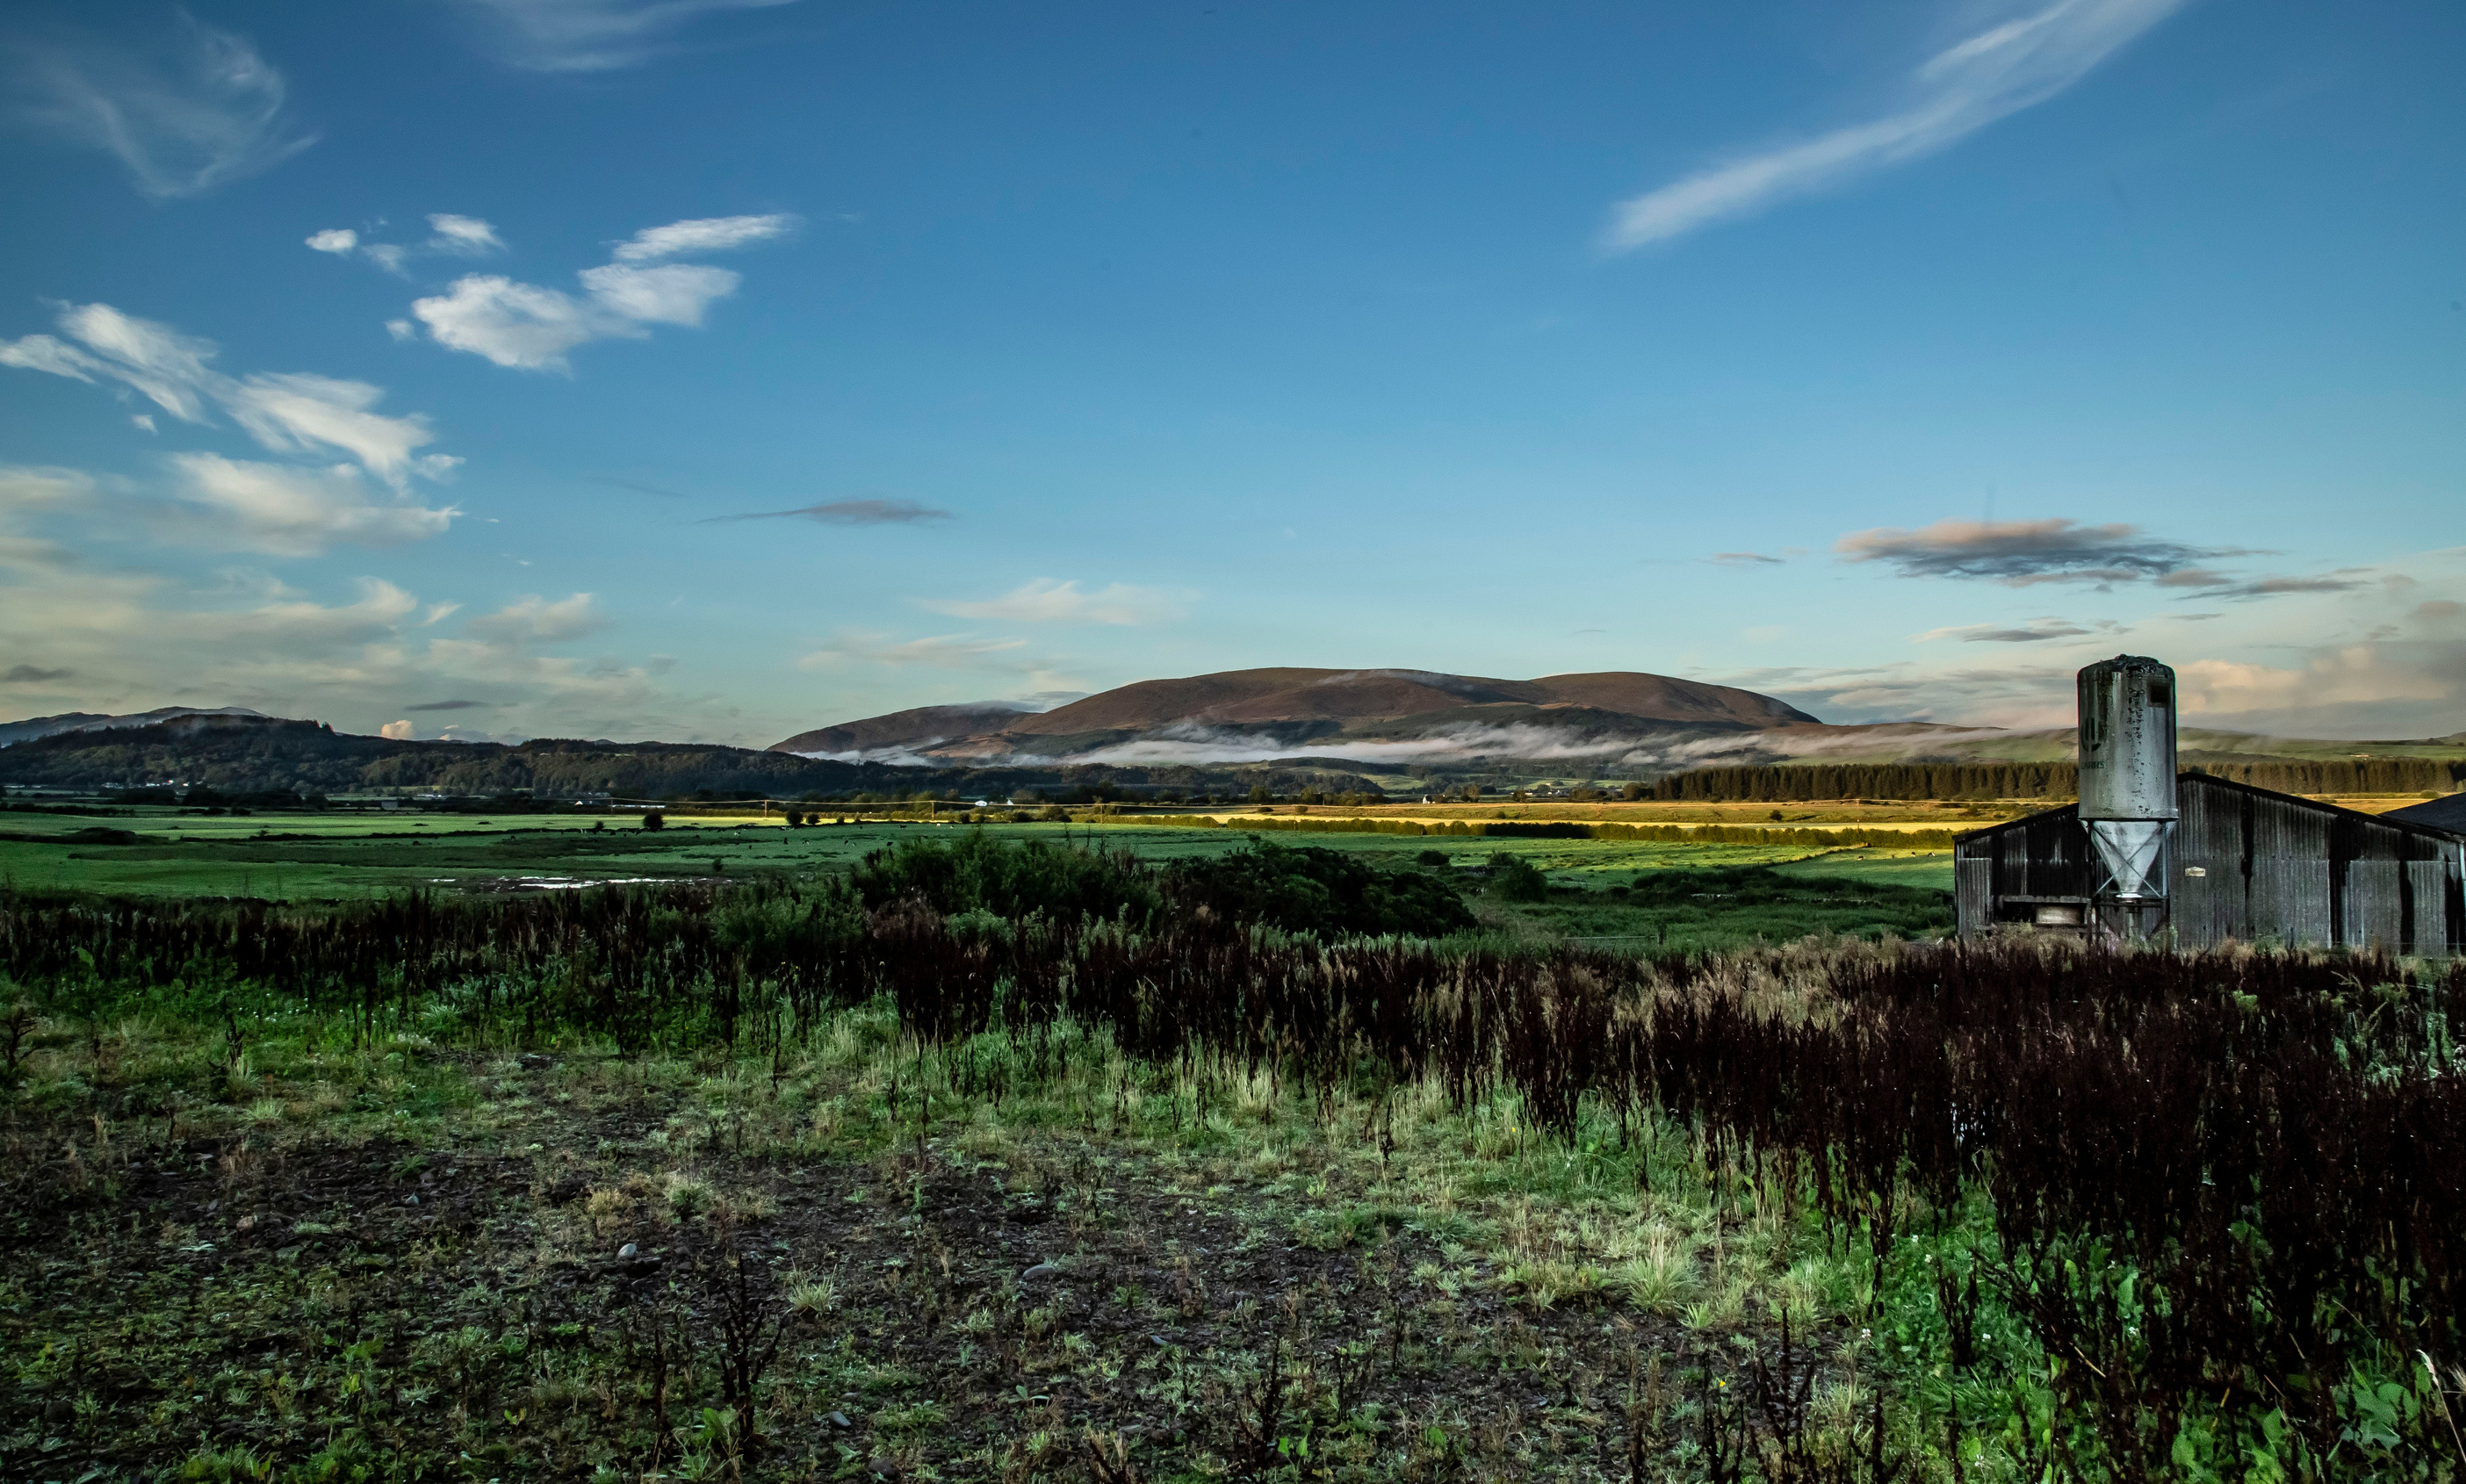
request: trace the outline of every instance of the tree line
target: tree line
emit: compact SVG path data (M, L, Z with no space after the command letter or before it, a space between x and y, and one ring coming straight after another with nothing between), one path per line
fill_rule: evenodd
M2078 765L2068 762L1825 764L1719 767L1695 770L1630 787L1627 797L1676 801L1804 801L1864 798L1890 799L2028 798L2062 802L2078 797ZM2362 758L2320 761L2271 759L2193 763L2186 770L2287 794L2387 794L2452 790L2466 778L2466 763L2427 758Z

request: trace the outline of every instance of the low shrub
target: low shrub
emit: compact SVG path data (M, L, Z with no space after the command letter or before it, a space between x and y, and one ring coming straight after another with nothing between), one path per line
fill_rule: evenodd
M1504 900L1518 902L1537 902L1546 899L1548 887L1545 874L1523 858L1504 853L1491 855L1488 865L1488 888L1492 894Z
M1352 853L1313 846L1290 847L1255 840L1246 846L1212 861L1177 864L1166 876L1166 888L1178 902L1206 906L1224 917L1328 937L1390 935L1441 936L1471 927L1474 919L1451 882L1420 870L1379 870Z

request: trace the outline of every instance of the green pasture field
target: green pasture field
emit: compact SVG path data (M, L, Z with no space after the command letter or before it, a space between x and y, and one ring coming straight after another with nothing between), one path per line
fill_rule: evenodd
M140 811L119 818L11 813L0 817L0 877L23 888L316 899L366 896L415 886L495 889L504 883L692 877L751 872L805 873L840 869L897 839L975 828L1002 838L1065 840L1155 860L1215 856L1247 842L1244 831L1102 823L960 823L880 821L792 830L776 820L671 815L666 830L647 831L631 818L433 816L263 812L236 819ZM1499 852L1528 859L1559 885L1600 888L1651 869L1774 864L1789 871L1949 889L1951 862L1945 853L1859 849L1813 853L1805 847L1712 843L1478 839L1334 834L1276 841L1351 850L1401 866L1430 849L1446 849L1453 866L1477 866ZM134 834L134 843L99 839L102 830Z
M1067 842L1159 862L1217 856L1248 843L1244 830L1107 823L870 821L796 829L736 816L670 816L667 828L650 832L632 818L264 812L241 818L185 815L166 810L108 818L11 813L0 818L1 887L115 894L336 901L420 889L464 892L566 888L606 883L818 876L846 870L868 853L903 839L948 838L973 828L1002 838ZM1545 873L1552 890L1540 903L1503 903L1484 893L1479 874L1462 877L1486 933L1509 947L1573 939L1616 950L1712 949L1826 933L1935 936L1950 929L1949 902L1891 889L1950 890L1948 854L1721 843L1492 839L1331 834L1267 838L1277 843L1344 849L1398 867L1443 849L1452 868L1479 867L1499 853L1526 860ZM1650 873L1770 866L1796 885L1784 889L1629 892Z

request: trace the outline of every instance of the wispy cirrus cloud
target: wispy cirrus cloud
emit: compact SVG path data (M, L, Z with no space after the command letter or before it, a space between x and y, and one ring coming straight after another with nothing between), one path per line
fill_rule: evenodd
M385 393L370 384L303 372L227 375L211 365L219 352L213 343L101 304L61 305L56 322L66 339L40 333L0 341L0 364L99 385L118 382L183 422L210 425L217 408L268 450L312 456L347 455L372 475L400 489L413 475L441 479L461 461L449 456L417 453L435 438L423 416L389 416L372 411Z
M873 633L860 632L839 636L799 659L800 667L812 669L831 668L854 663L867 663L892 666L921 666L951 669L988 668L988 661L1024 649L1024 640L987 640L965 634L944 635L902 641Z
M172 456L174 501L139 507L159 533L182 543L297 557L320 554L338 545L380 547L407 544L443 533L460 511L377 498L350 465L302 468L197 453Z
M619 264L649 261L689 254L729 250L787 236L798 225L798 218L792 214L773 214L683 220L663 226L645 229L614 248L612 258Z
M1940 627L1913 636L1914 641L1921 642L1947 640L1974 642L2029 643L2116 632L2120 626L2112 622L2102 622L2093 627L2086 627L2059 618L2044 618L2014 625L1979 624Z
M197 196L276 166L316 143L288 116L286 81L245 37L196 21L183 12L147 49L136 49L82 32L7 42L15 111L27 122L117 157L141 193L159 200Z
M1004 688L1043 693L1059 699L1075 699L1086 691L1086 680L1067 671L1065 659L1034 652L1022 639L987 639L965 632L903 641L873 631L843 631L797 659L798 667L812 671L840 672L870 668L891 671L919 670L971 672L1007 677Z
M1077 581L1036 578L995 599L929 601L922 605L930 611L962 618L1038 622L1097 623L1123 626L1136 626L1177 619L1184 616L1184 597L1161 590L1115 583L1094 591L1082 590Z
M78 566L77 554L64 545L36 535L29 528L33 521L91 505L99 485L91 475L70 468L0 465L0 571L31 574L65 572Z
M2006 117L2053 98L2182 7L2185 0L2058 0L2051 5L1989 25L1925 60L1908 76L1904 106L1882 117L1715 165L1619 204L1603 236L1604 247L1621 253L1666 240L1939 151Z
M954 518L950 511L905 501L863 499L827 503L783 510L725 515L704 519L700 524L716 524L775 519L804 519L825 524L859 526L937 523Z
M564 642L604 628L608 621L596 607L593 594L578 593L553 602L536 595L527 596L493 613L475 617L463 625L464 633L483 641L499 643Z
M433 235L426 245L429 250L458 256L478 257L504 251L504 245L492 224L482 218L440 213L428 215Z
M678 253L727 250L777 238L787 232L794 217L692 219L645 230L616 248L616 261L580 271L581 295L498 275L468 275L454 281L443 293L415 300L410 310L437 343L513 369L569 371L568 351L598 339L646 339L653 325L699 326L711 304L733 294L743 280L737 272L713 266L662 260ZM398 339L410 333L407 321L389 324ZM437 216L431 224L467 219Z
M2164 578L2207 561L2256 553L2238 548L2202 548L2152 537L2136 526L2119 523L2090 526L2067 518L2010 522L1942 521L1916 530L1881 528L1843 535L1834 547L1845 560L1855 563L1881 562L1902 576L1987 579L2010 586L2078 582L2105 584Z
M44 539L43 526L76 527L80 544L123 534L133 521L164 519L166 510L143 507L128 483L62 468L0 468L0 634L7 637L0 682L40 698L46 708L124 712L168 704L248 707L270 715L321 718L348 730L432 710L488 708L494 736L707 736L750 742L712 697L680 698L661 684L673 663L659 654L638 661L553 652L600 629L605 619L592 596L525 596L444 628L459 605L423 599L395 583L367 576L340 584L337 597L299 589L255 569L221 567L197 579L85 559ZM332 487L223 489L235 510L220 533L251 522L285 540L304 529L303 519L341 503ZM317 470L234 464L240 477L304 478ZM405 695L454 698L405 708ZM155 503L185 503L179 491Z
M71 546L34 537L25 527L29 516L78 528L85 541L123 539L141 534L162 543L209 550L293 557L318 555L338 546L386 547L415 542L444 532L459 510L430 507L370 488L353 466L305 467L191 453L171 455L160 482L144 482L68 469L0 468L0 570L73 570L84 564Z
M2160 579L2159 586L2191 589L2186 598L2249 601L2292 595L2352 592L2370 586L2371 568L2347 568L2325 574L2309 576L2276 575L2248 578L2204 569L2177 572Z
M511 66L541 72L587 72L618 70L651 61L674 45L675 34L701 19L719 13L776 8L796 0L460 0L460 8L475 18L491 52Z

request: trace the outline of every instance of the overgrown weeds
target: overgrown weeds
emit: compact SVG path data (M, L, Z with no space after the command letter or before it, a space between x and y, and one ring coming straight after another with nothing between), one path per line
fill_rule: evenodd
M1207 912L1153 920L941 911L921 894L756 888L596 893L468 908L400 902L340 918L202 905L0 902L0 963L28 999L9 1051L8 1207L59 1293L108 1252L165 1303L188 1268L253 1253L199 1313L280 1313L302 1348L280 1366L228 1350L178 1393L142 1378L140 1326L0 1289L0 1320L26 1356L0 1449L78 1449L99 1467L160 1466L173 1422L214 1414L213 1468L306 1468L311 1434L381 1456L449 1410L454 1447L504 1469L741 1472L777 1454L1029 1476L1158 1477L1217 1467L1274 1477L1581 1476L1799 1479L2457 1478L2466 1293L2466 1113L2448 1018L2465 975L2364 956L1814 944L1705 959L1447 952L1414 938L1306 938ZM587 1105L596 1139L525 1177L579 1276L509 1296L517 1218L451 1194L468 1139L532 1162ZM451 1326L379 1319L361 1274L381 1213L425 1225L429 1270L458 1274ZM389 1151L344 1211L302 1194L301 1161L352 1146ZM835 1171L830 1222L796 1188L811 1170ZM1463 1420L1414 1418L1413 1399L1458 1398Z

